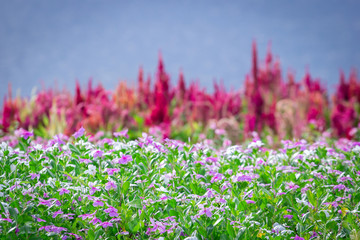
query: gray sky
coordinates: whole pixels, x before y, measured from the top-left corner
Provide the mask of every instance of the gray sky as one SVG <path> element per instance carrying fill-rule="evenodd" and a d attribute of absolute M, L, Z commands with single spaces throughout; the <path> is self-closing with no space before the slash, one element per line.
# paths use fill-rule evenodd
<path fill-rule="evenodd" d="M 0 94 L 2 103 L 9 81 L 13 86 L 14 91 L 21 89 L 21 95 L 29 95 L 33 87 L 41 87 L 42 81 L 47 87 L 54 86 L 55 80 L 60 88 L 64 86 L 73 91 L 76 78 L 84 85 L 91 76 L 95 82 L 102 82 L 106 88 L 112 89 L 121 79 L 133 84 L 137 77 L 139 66 L 143 66 L 145 74 L 155 74 L 160 49 L 173 84 L 177 82 L 179 69 L 183 69 L 187 81 L 198 79 L 201 85 L 208 88 L 214 79 L 223 80 L 228 89 L 232 87 L 239 89 L 251 66 L 251 44 L 254 39 L 258 42 L 259 58 L 264 59 L 268 43 L 271 41 L 273 55 L 279 57 L 284 74 L 290 69 L 295 71 L 297 81 L 302 78 L 307 67 L 312 75 L 321 79 L 329 89 L 333 89 L 339 78 L 339 70 L 343 69 L 348 74 L 351 68 L 360 68 L 360 5 L 358 1 L 313 0 L 293 1 L 284 0 L 212 1 L 177 0 L 171 1 L 111 1 L 89 0 L 85 1 L 63 0 L 59 1 L 37 0 L 0 0 Z"/>

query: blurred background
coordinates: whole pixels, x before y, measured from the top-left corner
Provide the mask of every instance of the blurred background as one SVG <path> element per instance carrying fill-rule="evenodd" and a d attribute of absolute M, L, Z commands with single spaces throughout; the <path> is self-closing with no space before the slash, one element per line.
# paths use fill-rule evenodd
<path fill-rule="evenodd" d="M 296 1 L 279 0 L 275 1 L 258 0 L 254 1 L 155 1 L 111 1 L 86 0 L 82 1 L 13 0 L 9 1 L 1 0 L 0 5 L 0 88 L 1 103 L 7 91 L 8 83 L 12 84 L 14 95 L 18 89 L 22 96 L 29 96 L 34 87 L 53 87 L 55 83 L 60 88 L 74 89 L 76 78 L 83 86 L 91 76 L 95 83 L 100 82 L 108 89 L 114 88 L 120 80 L 125 80 L 135 85 L 139 67 L 143 66 L 145 77 L 149 74 L 153 77 L 156 71 L 159 51 L 162 53 L 166 69 L 174 85 L 177 81 L 180 68 L 184 73 L 186 81 L 198 80 L 201 86 L 211 88 L 213 80 L 223 81 L 228 90 L 231 87 L 238 89 L 242 87 L 246 74 L 251 71 L 251 46 L 253 39 L 257 42 L 259 60 L 264 60 L 269 42 L 275 57 L 279 57 L 284 76 L 289 69 L 295 72 L 296 80 L 302 80 L 307 68 L 313 76 L 319 78 L 330 91 L 338 81 L 340 68 L 348 75 L 351 68 L 360 68 L 360 1 L 316 1 L 312 0 Z"/>

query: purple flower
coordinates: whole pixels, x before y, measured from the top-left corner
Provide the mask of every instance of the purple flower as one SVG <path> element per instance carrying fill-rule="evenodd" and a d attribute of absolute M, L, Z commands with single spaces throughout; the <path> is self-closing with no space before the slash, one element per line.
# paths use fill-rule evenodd
<path fill-rule="evenodd" d="M 295 189 L 299 188 L 299 186 L 292 182 L 288 182 L 290 183 L 285 183 L 288 185 L 284 188 L 292 190 L 297 190 Z"/>
<path fill-rule="evenodd" d="M 90 185 L 90 190 L 89 191 L 90 195 L 92 195 L 97 191 L 101 191 L 101 189 L 97 188 L 93 185 L 93 183 L 88 184 Z"/>
<path fill-rule="evenodd" d="M 80 158 L 79 161 L 84 163 L 87 164 L 91 163 L 92 161 L 88 159 L 84 159 Z"/>
<path fill-rule="evenodd" d="M 94 218 L 88 223 L 92 223 L 94 225 L 98 224 L 96 223 L 100 223 L 103 222 L 99 219 L 95 217 L 96 218 Z"/>
<path fill-rule="evenodd" d="M 217 173 L 212 177 L 211 182 L 212 183 L 219 181 L 222 181 L 220 180 L 224 179 L 224 175 L 219 173 Z"/>
<path fill-rule="evenodd" d="M 98 225 L 103 227 L 104 228 L 111 227 L 114 225 L 112 223 L 108 222 L 104 222 Z"/>
<path fill-rule="evenodd" d="M 100 157 L 102 157 L 104 152 L 100 150 L 96 150 L 93 154 L 94 159 L 95 158 Z"/>
<path fill-rule="evenodd" d="M 61 133 L 60 135 L 56 135 L 54 136 L 54 140 L 60 145 L 65 144 L 65 142 L 60 138 L 64 136 L 62 134 Z"/>
<path fill-rule="evenodd" d="M 352 181 L 354 180 L 350 177 L 342 177 L 338 179 L 338 182 L 344 182 L 348 180 L 348 181 Z"/>
<path fill-rule="evenodd" d="M 205 208 L 204 211 L 207 216 L 207 217 L 211 218 L 212 217 L 212 213 L 210 209 L 209 208 Z"/>
<path fill-rule="evenodd" d="M 70 193 L 70 191 L 64 188 L 60 188 L 58 191 L 60 195 L 66 194 Z"/>
<path fill-rule="evenodd" d="M 245 182 L 243 181 L 250 182 L 252 181 L 252 177 L 247 175 L 237 175 L 235 178 L 236 181 L 241 182 Z"/>
<path fill-rule="evenodd" d="M 104 203 L 100 200 L 95 200 L 93 204 L 94 207 L 99 206 L 104 206 Z"/>
<path fill-rule="evenodd" d="M 113 162 L 114 162 L 118 164 L 127 164 L 127 163 L 132 161 L 133 160 L 131 155 L 122 155 L 121 157 L 113 160 Z"/>
<path fill-rule="evenodd" d="M 110 181 L 105 184 L 105 189 L 107 190 L 116 189 L 117 187 L 117 186 L 114 181 Z"/>
<path fill-rule="evenodd" d="M 337 190 L 336 189 L 340 191 L 341 190 L 345 189 L 346 190 L 347 189 L 345 185 L 341 184 L 337 185 L 334 185 L 333 190 Z"/>
<path fill-rule="evenodd" d="M 291 239 L 298 240 L 305 240 L 305 239 L 297 235 L 295 237 L 291 237 Z"/>
<path fill-rule="evenodd" d="M 215 157 L 208 157 L 204 160 L 208 163 L 214 163 L 218 162 L 218 159 Z"/>
<path fill-rule="evenodd" d="M 160 200 L 164 201 L 170 198 L 164 194 L 164 195 L 161 196 Z"/>
<path fill-rule="evenodd" d="M 23 137 L 25 140 L 30 137 L 33 136 L 33 132 L 29 132 L 21 128 L 17 130 L 16 129 L 14 133 L 15 135 L 15 136 L 19 137 Z"/>
<path fill-rule="evenodd" d="M 251 200 L 246 200 L 246 203 L 249 204 L 255 204 L 255 201 Z"/>
<path fill-rule="evenodd" d="M 114 168 L 108 168 L 104 170 L 106 171 L 105 172 L 109 173 L 107 174 L 109 175 L 113 175 L 115 173 L 120 171 L 120 169 Z"/>
<path fill-rule="evenodd" d="M 36 178 L 39 178 L 40 176 L 40 174 L 32 173 L 30 173 L 31 179 L 32 180 Z"/>
<path fill-rule="evenodd" d="M 128 133 L 128 129 L 125 129 L 119 132 L 115 132 L 112 134 L 116 137 L 123 136 L 121 137 L 129 138 Z"/>
<path fill-rule="evenodd" d="M 39 228 L 39 231 L 44 230 L 47 232 L 60 233 L 63 231 L 67 231 L 67 229 L 62 227 L 57 227 L 53 225 L 47 225 L 49 226 L 44 226 Z"/>
<path fill-rule="evenodd" d="M 58 215 L 63 214 L 63 211 L 61 210 L 54 212 L 52 216 L 54 218 L 56 218 Z"/>
<path fill-rule="evenodd" d="M 85 131 L 85 130 L 82 126 L 78 131 L 73 134 L 73 135 L 76 139 L 84 135 Z"/>
<path fill-rule="evenodd" d="M 77 217 L 82 218 L 82 220 L 84 220 L 88 219 L 93 218 L 93 214 L 84 214 L 80 215 Z"/>
<path fill-rule="evenodd" d="M 43 205 L 50 207 L 53 205 L 54 200 L 58 200 L 53 198 L 47 200 L 39 198 L 40 200 L 38 205 L 36 206 Z"/>
<path fill-rule="evenodd" d="M 199 215 L 201 215 L 206 214 L 207 216 L 207 217 L 211 218 L 212 217 L 212 213 L 210 208 L 203 208 L 203 209 L 199 211 Z"/>
<path fill-rule="evenodd" d="M 36 217 L 36 221 L 39 222 L 46 222 L 46 221 L 40 218 Z"/>
<path fill-rule="evenodd" d="M 293 218 L 293 215 L 285 215 L 282 217 L 289 219 L 289 220 Z"/>
<path fill-rule="evenodd" d="M 119 210 L 113 207 L 110 207 L 106 209 L 105 208 L 104 212 L 108 213 L 110 217 L 118 217 L 119 214 L 117 213 L 118 211 Z"/>
<path fill-rule="evenodd" d="M 0 221 L 6 221 L 10 223 L 14 222 L 11 220 L 13 219 L 7 218 L 0 218 Z"/>

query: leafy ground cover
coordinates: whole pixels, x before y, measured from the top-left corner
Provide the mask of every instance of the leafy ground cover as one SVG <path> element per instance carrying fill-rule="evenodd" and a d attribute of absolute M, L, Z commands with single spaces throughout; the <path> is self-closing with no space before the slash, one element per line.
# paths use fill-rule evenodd
<path fill-rule="evenodd" d="M 347 140 L 329 141 L 323 139 L 311 144 L 304 141 L 283 141 L 280 150 L 267 149 L 258 138 L 243 146 L 216 145 L 209 139 L 193 145 L 169 139 L 161 141 L 145 133 L 137 140 L 129 140 L 127 131 L 117 132 L 110 138 L 95 140 L 87 135 L 82 127 L 70 139 L 64 135 L 56 135 L 51 140 L 34 139 L 32 133 L 21 129 L 15 132 L 17 136 L 2 138 L 0 146 L 0 233 L 1 239 L 189 239 L 360 239 L 359 209 L 360 201 L 360 143 Z"/>

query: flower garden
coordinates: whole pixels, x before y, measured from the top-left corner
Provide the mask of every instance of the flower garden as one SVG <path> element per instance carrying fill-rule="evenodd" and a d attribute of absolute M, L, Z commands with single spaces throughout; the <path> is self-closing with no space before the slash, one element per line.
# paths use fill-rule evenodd
<path fill-rule="evenodd" d="M 291 72 L 286 81 L 282 78 L 279 61 L 274 61 L 269 50 L 264 65 L 258 66 L 255 43 L 253 49 L 253 67 L 245 82 L 244 90 L 227 92 L 222 85 L 214 84 L 214 92 L 210 94 L 193 82 L 187 88 L 181 72 L 177 86 L 171 86 L 161 58 L 153 86 L 149 77 L 145 82 L 140 69 L 137 89 L 128 87 L 123 81 L 113 93 L 100 86 L 93 88 L 90 81 L 86 92 L 77 84 L 74 97 L 68 90 L 49 89 L 41 91 L 30 98 L 12 97 L 10 92 L 4 103 L 1 114 L 0 163 L 0 239 L 184 239 L 189 240 L 212 239 L 360 239 L 360 137 L 359 124 L 360 84 L 354 71 L 347 82 L 343 73 L 340 77 L 340 82 L 331 100 L 319 80 L 313 80 L 308 72 L 302 82 L 296 82 Z"/>

